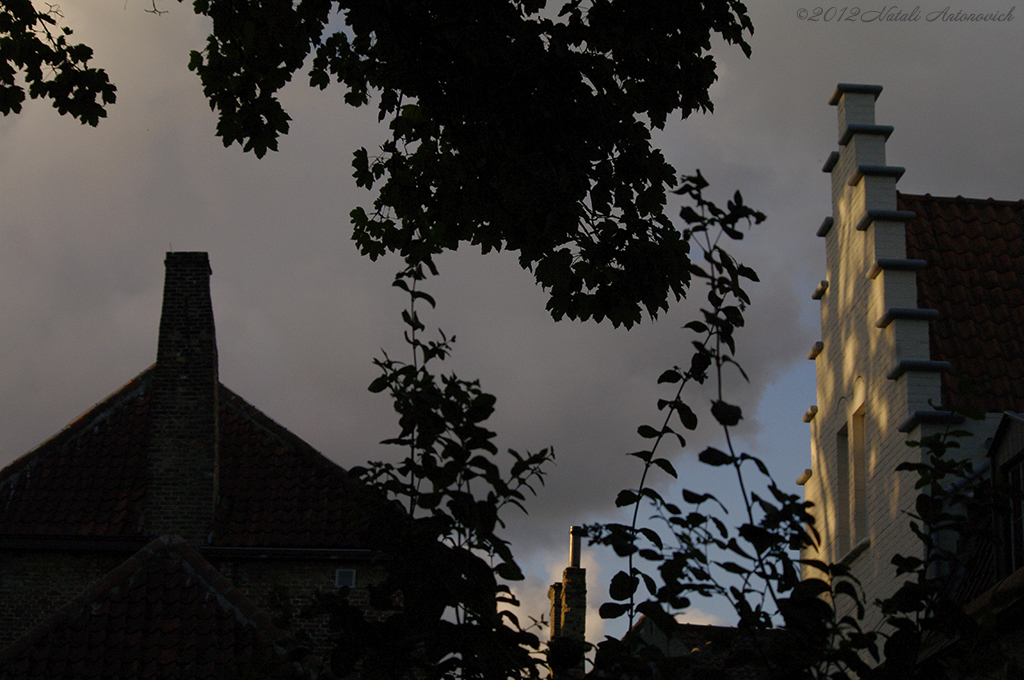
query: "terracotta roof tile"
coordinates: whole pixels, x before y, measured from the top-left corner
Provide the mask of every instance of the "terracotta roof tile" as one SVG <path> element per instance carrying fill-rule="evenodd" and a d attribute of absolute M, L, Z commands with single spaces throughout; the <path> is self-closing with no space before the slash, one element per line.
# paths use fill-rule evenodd
<path fill-rule="evenodd" d="M 144 492 L 146 468 L 145 447 L 149 426 L 147 389 L 151 373 L 147 370 L 73 422 L 58 434 L 0 472 L 0 533 L 23 535 L 136 536 L 141 534 L 141 499 Z"/>
<path fill-rule="evenodd" d="M 987 412 L 1024 411 L 1024 240 L 1024 200 L 1015 202 L 898 194 L 897 209 L 913 211 L 916 215 L 906 226 L 907 258 L 926 260 L 928 266 L 918 274 L 918 307 L 937 309 L 940 316 L 930 324 L 931 359 L 951 362 L 953 370 L 942 375 L 943 405 L 956 408 L 971 407 Z"/>
<path fill-rule="evenodd" d="M 115 538 L 147 536 L 142 511 L 147 479 L 146 459 L 150 426 L 149 396 L 153 375 L 152 367 L 69 425 L 63 431 L 0 472 L 0 536 Z M 369 510 L 376 501 L 367 490 L 351 479 L 345 471 L 221 384 L 219 388 L 219 503 L 216 517 L 211 517 L 214 546 L 316 548 L 361 548 Z"/>
<path fill-rule="evenodd" d="M 0 653 L 0 680 L 121 677 L 148 678 L 218 678 L 246 663 L 271 677 L 299 677 L 309 674 L 308 670 L 285 661 L 279 642 L 286 636 L 271 625 L 269 617 L 238 591 L 202 557 L 180 539 L 167 537 L 155 540 L 48 619 L 38 625 Z"/>
<path fill-rule="evenodd" d="M 215 544 L 237 546 L 323 547 L 362 547 L 361 537 L 366 525 L 368 507 L 372 507 L 368 492 L 348 476 L 343 469 L 329 461 L 303 441 L 222 386 L 220 393 L 220 494 L 223 499 L 215 534 Z"/>

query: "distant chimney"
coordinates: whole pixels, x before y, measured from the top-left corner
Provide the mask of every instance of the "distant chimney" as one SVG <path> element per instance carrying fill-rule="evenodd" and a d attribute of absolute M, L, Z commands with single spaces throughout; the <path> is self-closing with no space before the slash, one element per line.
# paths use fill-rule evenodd
<path fill-rule="evenodd" d="M 570 530 L 570 553 L 569 566 L 575 568 L 580 568 L 580 563 L 581 541 L 583 532 L 581 527 L 577 526 L 572 526 Z"/>
<path fill-rule="evenodd" d="M 166 275 L 156 363 L 152 380 L 152 417 L 148 465 L 149 478 L 144 522 L 147 533 L 154 535 L 176 534 L 191 542 L 205 543 L 210 535 L 216 493 L 215 472 L 217 460 L 218 421 L 218 360 L 209 282 L 211 271 L 207 254 L 200 252 L 174 252 L 166 254 Z"/>
<path fill-rule="evenodd" d="M 584 532 L 581 526 L 572 526 L 570 530 L 570 545 L 569 566 L 564 570 L 562 582 L 550 585 L 548 596 L 551 603 L 551 662 L 552 670 L 554 678 L 582 678 L 585 671 L 583 656 L 585 647 L 586 595 L 586 570 L 580 567 L 581 541 Z"/>

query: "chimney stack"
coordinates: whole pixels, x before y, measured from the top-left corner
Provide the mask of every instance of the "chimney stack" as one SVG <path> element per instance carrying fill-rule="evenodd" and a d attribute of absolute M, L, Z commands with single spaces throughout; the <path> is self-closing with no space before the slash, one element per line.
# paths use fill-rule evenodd
<path fill-rule="evenodd" d="M 146 532 L 154 536 L 176 534 L 193 543 L 206 543 L 210 535 L 215 501 L 218 428 L 218 361 L 209 278 L 211 271 L 207 254 L 202 252 L 167 252 L 163 303 L 156 364 L 153 370 L 151 397 L 152 418 L 148 462 L 149 475 L 144 519 Z"/>
<path fill-rule="evenodd" d="M 581 549 L 581 540 L 584 532 L 581 526 L 572 526 L 570 530 L 570 546 L 569 565 L 563 572 L 563 580 L 550 586 L 548 595 L 551 602 L 551 650 L 563 658 L 571 659 L 568 670 L 563 670 L 560 663 L 550 656 L 554 678 L 583 678 L 585 670 L 583 654 L 585 650 L 586 592 L 586 570 L 580 567 Z"/>
<path fill-rule="evenodd" d="M 580 561 L 581 541 L 583 532 L 582 527 L 576 526 L 572 526 L 570 530 L 570 555 L 569 566 L 575 568 L 580 568 Z"/>

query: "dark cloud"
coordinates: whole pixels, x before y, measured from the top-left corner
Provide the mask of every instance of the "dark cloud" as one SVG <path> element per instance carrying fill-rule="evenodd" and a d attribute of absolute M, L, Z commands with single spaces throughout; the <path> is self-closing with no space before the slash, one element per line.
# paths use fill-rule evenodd
<path fill-rule="evenodd" d="M 39 443 L 154 361 L 165 250 L 210 251 L 223 382 L 344 466 L 395 455 L 376 445 L 395 428 L 387 398 L 365 392 L 381 349 L 402 356 L 399 315 L 404 299 L 390 285 L 396 261 L 370 262 L 357 256 L 349 238 L 347 212 L 370 199 L 351 181 L 351 151 L 380 139 L 373 112 L 346 109 L 338 91 L 315 92 L 300 83 L 285 92 L 294 127 L 278 153 L 259 161 L 214 139 L 215 120 L 186 66 L 188 50 L 202 47 L 205 25 L 176 3 L 162 18 L 144 14 L 141 5 L 92 0 L 63 8 L 78 37 L 93 46 L 119 88 L 119 102 L 96 130 L 59 117 L 45 106 L 29 102 L 23 115 L 0 120 L 0 463 L 6 463 Z M 877 122 L 897 127 L 888 145 L 889 163 L 908 167 L 900 186 L 905 191 L 1019 198 L 1024 192 L 1024 139 L 1019 116 L 1024 107 L 1024 18 L 1002 25 L 811 23 L 796 18 L 800 3 L 754 3 L 753 59 L 719 45 L 720 80 L 713 90 L 716 113 L 673 124 L 657 136 L 680 171 L 703 170 L 718 201 L 740 189 L 748 203 L 770 215 L 767 223 L 749 232 L 736 253 L 761 274 L 739 352 L 752 383 L 730 378 L 730 390 L 747 415 L 741 444 L 766 455 L 787 484 L 805 467 L 807 430 L 798 418 L 816 398 L 805 355 L 818 334 L 815 304 L 808 298 L 824 269 L 822 247 L 813 233 L 830 209 L 828 179 L 819 171 L 837 139 L 834 109 L 826 103 L 837 81 L 881 83 Z M 635 484 L 638 467 L 624 455 L 643 446 L 635 427 L 658 419 L 656 378 L 665 367 L 686 361 L 689 338 L 679 327 L 694 313 L 702 292 L 658 322 L 627 332 L 590 324 L 552 323 L 543 309 L 545 298 L 510 256 L 464 252 L 441 259 L 442 277 L 427 284 L 440 304 L 424 321 L 458 337 L 451 367 L 465 378 L 477 377 L 499 400 L 494 425 L 502 446 L 528 451 L 554 445 L 559 458 L 528 517 L 511 525 L 515 540 L 542 580 L 552 555 L 562 555 L 568 525 L 607 516 L 617 489 Z M 684 462 L 718 433 L 701 430 L 687 451 L 673 451 L 692 486 L 703 484 L 700 468 Z M 712 395 L 697 391 L 690 400 L 707 406 Z M 602 589 L 594 583 L 592 600 L 599 603 Z"/>

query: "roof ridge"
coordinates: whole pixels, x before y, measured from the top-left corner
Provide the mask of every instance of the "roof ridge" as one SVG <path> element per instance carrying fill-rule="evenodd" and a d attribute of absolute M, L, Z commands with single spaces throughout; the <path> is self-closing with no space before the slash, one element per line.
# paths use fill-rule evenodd
<path fill-rule="evenodd" d="M 143 392 L 149 385 L 155 364 L 152 364 L 119 388 L 70 421 L 58 432 L 20 456 L 0 470 L 0 486 L 4 486 L 5 480 L 30 465 L 37 455 L 42 455 L 55 448 L 60 448 L 93 425 L 108 417 L 111 408 Z"/>
<path fill-rule="evenodd" d="M 1024 198 L 1016 199 L 998 199 L 991 197 L 984 198 L 966 197 L 961 195 L 951 196 L 938 196 L 930 193 L 920 194 L 898 191 L 897 194 L 897 199 L 935 201 L 945 201 L 957 203 L 963 203 L 1002 204 L 1010 206 L 1016 206 L 1024 203 Z"/>
<path fill-rule="evenodd" d="M 54 613 L 31 628 L 13 643 L 0 651 L 0 663 L 16 658 L 65 625 L 69 624 L 90 610 L 96 602 L 119 587 L 131 585 L 131 578 L 141 572 L 149 561 L 165 556 L 180 560 L 201 582 L 202 586 L 217 595 L 219 606 L 233 610 L 239 623 L 252 626 L 261 641 L 276 648 L 278 641 L 288 636 L 271 622 L 270 616 L 232 585 L 229 579 L 219 572 L 191 546 L 178 536 L 163 536 L 153 540 L 106 575 L 95 581 L 81 593 Z"/>

